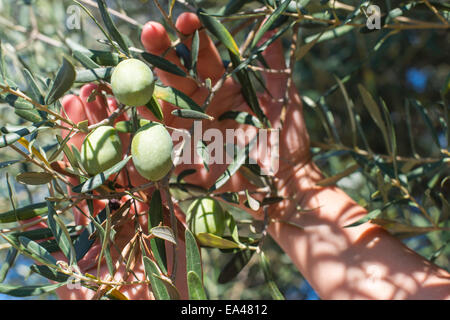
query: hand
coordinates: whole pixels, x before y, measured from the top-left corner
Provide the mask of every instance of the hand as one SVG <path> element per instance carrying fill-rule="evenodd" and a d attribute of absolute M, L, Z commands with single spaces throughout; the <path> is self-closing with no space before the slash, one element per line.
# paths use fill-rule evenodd
<path fill-rule="evenodd" d="M 275 184 L 280 196 L 288 197 L 297 192 L 298 182 L 304 178 L 311 179 L 311 175 L 316 179 L 321 176 L 310 162 L 309 143 L 309 138 L 303 118 L 301 101 L 294 86 L 290 86 L 286 110 L 287 118 L 281 124 L 281 115 L 287 90 L 288 74 L 284 73 L 272 73 L 262 72 L 268 92 L 259 95 L 259 101 L 262 109 L 274 128 L 280 130 L 279 143 L 280 160 L 279 169 L 275 175 Z M 200 42 L 200 48 L 198 58 L 198 75 L 202 80 L 211 79 L 213 86 L 221 79 L 225 71 L 222 60 L 213 42 L 204 29 L 199 32 Z M 228 110 L 252 112 L 242 97 L 240 85 L 228 77 L 207 108 L 207 113 L 217 119 Z M 165 58 L 183 68 L 174 49 L 169 49 L 171 43 L 166 31 L 161 24 L 154 22 L 148 22 L 144 27 L 141 37 L 142 42 L 147 51 L 156 55 L 161 55 L 167 51 Z M 164 84 L 180 90 L 189 96 L 202 106 L 209 92 L 204 88 L 199 88 L 194 80 L 177 76 L 160 70 L 156 70 L 157 75 Z M 226 169 L 228 164 L 209 164 L 210 170 L 206 170 L 202 164 L 185 164 L 177 166 L 176 173 L 189 169 L 195 169 L 198 173 L 185 177 L 186 181 L 207 188 L 211 187 L 217 179 Z M 198 17 L 191 13 L 184 13 L 177 19 L 176 28 L 187 37 L 185 44 L 190 50 L 193 33 L 202 27 Z M 275 41 L 262 55 L 272 70 L 286 70 L 286 65 L 281 41 Z M 257 133 L 257 129 L 250 125 L 240 125 L 233 120 L 214 121 L 203 121 L 202 126 L 204 131 L 211 128 L 219 129 L 224 138 L 226 129 L 243 129 L 247 135 L 252 137 Z M 177 118 L 170 113 L 175 108 L 168 103 L 162 102 L 165 124 L 171 127 L 190 129 L 194 121 Z M 241 191 L 247 189 L 252 190 L 256 188 L 243 175 L 238 172 L 218 191 Z M 279 215 L 289 214 L 297 206 L 290 200 L 271 206 L 271 213 Z M 255 154 L 259 164 L 266 164 L 270 161 L 267 154 Z M 153 119 L 152 115 L 144 108 L 140 112 L 148 118 Z M 239 136 L 238 143 L 241 147 L 245 146 L 245 137 Z M 272 35 L 267 34 L 262 42 Z M 195 149 L 191 153 L 196 155 Z"/>
<path fill-rule="evenodd" d="M 289 197 L 295 178 L 300 178 L 297 172 L 306 177 L 305 168 L 309 168 L 309 139 L 303 119 L 300 99 L 294 87 L 289 88 L 289 99 L 286 109 L 287 116 L 285 122 L 281 123 L 280 118 L 287 85 L 288 75 L 280 73 L 262 73 L 269 93 L 260 94 L 259 99 L 262 109 L 270 121 L 273 128 L 280 129 L 280 164 L 274 180 L 281 196 Z M 90 126 L 106 118 L 118 107 L 114 98 L 105 98 L 101 95 L 97 95 L 94 101 L 88 102 L 88 97 L 99 87 L 93 83 L 82 87 L 79 96 L 71 95 L 65 97 L 62 102 L 66 114 L 75 123 L 88 119 Z M 208 106 L 207 113 L 217 119 L 220 115 L 229 110 L 251 112 L 240 92 L 240 87 L 232 78 L 228 78 Z M 225 71 L 221 57 L 205 30 L 200 30 L 200 47 L 198 61 L 198 74 L 203 79 L 210 78 L 214 84 L 220 80 Z M 145 25 L 141 37 L 142 42 L 147 51 L 159 56 L 171 46 L 170 40 L 163 26 L 155 22 L 150 22 Z M 157 75 L 164 84 L 181 90 L 201 106 L 208 94 L 206 88 L 199 88 L 195 82 L 160 70 L 156 70 Z M 188 168 L 195 168 L 197 173 L 186 177 L 187 182 L 191 182 L 206 188 L 210 187 L 224 171 L 228 164 L 211 164 L 208 172 L 202 165 L 184 164 L 176 167 L 176 174 Z M 184 13 L 177 19 L 176 28 L 187 36 L 186 45 L 190 48 L 191 36 L 202 25 L 196 15 L 191 13 Z M 278 40 L 265 51 L 264 57 L 271 69 L 282 70 L 286 69 L 282 45 Z M 242 128 L 256 135 L 256 128 L 246 125 L 239 125 L 233 120 L 216 121 L 203 121 L 203 129 L 215 128 L 224 133 L 226 129 Z M 163 101 L 164 124 L 170 127 L 187 129 L 191 127 L 193 122 L 175 117 L 170 113 L 175 107 Z M 237 191 L 256 188 L 238 172 L 218 191 Z M 116 239 L 117 248 L 123 250 L 135 233 L 132 219 L 120 229 Z M 145 284 L 135 286 L 124 286 L 120 291 L 132 299 L 141 298 L 152 298 Z M 61 298 L 84 299 L 93 297 L 93 292 L 86 289 L 72 290 L 61 288 L 58 293 Z M 98 244 L 80 262 L 80 266 L 86 268 L 93 267 L 91 273 L 96 270 L 96 255 L 99 249 Z M 130 162 L 127 167 L 132 186 L 136 186 L 147 182 L 139 176 Z M 272 206 L 272 211 L 282 214 L 296 207 L 287 200 Z M 142 214 L 141 225 L 146 231 L 146 213 L 148 206 L 140 202 L 136 212 L 132 207 L 130 217 L 135 213 Z M 69 144 L 80 148 L 85 135 L 80 133 L 70 139 Z M 165 58 L 182 67 L 178 57 L 173 49 L 169 49 Z M 137 262 L 133 271 L 141 280 L 145 277 L 142 264 Z M 75 218 L 76 224 L 86 224 L 89 220 L 76 210 Z M 147 119 L 155 120 L 146 108 L 139 107 L 138 112 Z M 122 264 L 115 276 L 116 280 L 124 280 L 125 269 Z M 125 153 L 131 139 L 127 134 L 121 134 Z M 95 201 L 95 212 L 99 211 L 107 204 L 102 201 Z M 118 182 L 124 186 L 128 185 L 125 174 L 121 173 Z M 108 274 L 107 267 L 103 263 L 100 274 L 103 280 Z M 266 155 L 260 154 L 258 160 L 264 164 Z M 183 280 L 176 286 L 182 289 L 186 286 Z M 179 257 L 184 257 L 184 250 L 181 245 Z M 238 143 L 243 144 L 244 140 L 238 136 Z M 113 257 L 114 262 L 120 256 L 116 253 Z M 176 278 L 184 279 L 185 275 L 180 274 Z M 77 180 L 72 178 L 72 184 L 78 184 Z M 116 121 L 126 120 L 124 115 Z M 151 189 L 146 193 L 151 195 Z"/>

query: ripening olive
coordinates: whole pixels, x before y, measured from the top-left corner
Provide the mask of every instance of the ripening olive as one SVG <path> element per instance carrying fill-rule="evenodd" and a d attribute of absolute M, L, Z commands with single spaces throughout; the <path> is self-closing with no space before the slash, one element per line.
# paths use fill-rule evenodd
<path fill-rule="evenodd" d="M 81 159 L 84 167 L 90 175 L 95 175 L 108 169 L 117 163 L 122 160 L 122 144 L 116 130 L 110 126 L 100 126 L 87 135 L 81 147 Z"/>
<path fill-rule="evenodd" d="M 205 197 L 206 198 L 197 199 L 190 205 L 187 211 L 187 223 L 191 231 L 196 235 L 203 233 L 210 233 L 220 237 L 223 236 L 225 229 L 225 221 L 226 219 L 225 214 L 220 204 L 217 200 L 211 198 Z"/>
<path fill-rule="evenodd" d="M 154 181 L 159 181 L 169 172 L 173 165 L 171 157 L 173 146 L 172 139 L 170 135 L 163 125 L 156 123 L 151 123 L 144 126 L 138 130 L 133 138 L 131 148 L 132 157 L 134 165 L 140 175 L 149 180 Z"/>
<path fill-rule="evenodd" d="M 119 63 L 115 68 L 111 77 L 111 85 L 114 96 L 122 103 L 129 106 L 139 106 L 147 104 L 150 100 L 153 94 L 155 84 L 153 74 L 150 68 L 143 62 L 137 59 L 128 59 Z"/>

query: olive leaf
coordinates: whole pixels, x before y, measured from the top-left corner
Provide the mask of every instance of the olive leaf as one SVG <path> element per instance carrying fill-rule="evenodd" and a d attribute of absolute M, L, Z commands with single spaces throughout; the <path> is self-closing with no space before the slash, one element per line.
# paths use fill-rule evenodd
<path fill-rule="evenodd" d="M 64 282 L 66 285 L 69 278 L 69 275 L 60 272 L 52 268 L 45 265 L 37 265 L 35 264 L 30 266 L 30 270 L 35 273 L 40 275 L 52 281 L 61 282 L 59 283 Z"/>
<path fill-rule="evenodd" d="M 42 104 L 46 103 L 45 102 L 43 95 L 34 77 L 28 69 L 23 69 L 23 73 L 27 83 L 32 93 L 30 96 L 31 97 L 36 101 Z"/>
<path fill-rule="evenodd" d="M 240 246 L 239 244 L 210 233 L 198 233 L 196 237 L 197 239 L 202 245 L 210 247 L 224 249 L 228 249 L 239 248 Z"/>
<path fill-rule="evenodd" d="M 187 75 L 185 71 L 184 71 L 179 67 L 175 64 L 164 58 L 147 52 L 142 52 L 144 53 L 141 53 L 142 58 L 151 64 L 155 67 L 172 74 L 177 75 L 182 77 L 186 77 Z"/>
<path fill-rule="evenodd" d="M 149 218 L 148 230 L 151 235 L 153 228 L 159 226 L 163 221 L 163 208 L 161 196 L 160 192 L 158 189 L 153 192 L 148 213 L 148 220 Z M 165 241 L 161 238 L 151 238 L 150 243 L 153 255 L 163 273 L 167 273 L 167 259 L 166 254 Z M 173 238 L 173 231 L 172 236 Z"/>
<path fill-rule="evenodd" d="M 251 44 L 251 48 L 254 48 L 262 38 L 275 22 L 286 10 L 291 1 L 289 0 L 285 0 L 280 4 L 274 12 L 267 18 L 263 24 L 256 33 Z"/>
<path fill-rule="evenodd" d="M 48 105 L 52 104 L 64 95 L 72 86 L 75 81 L 76 77 L 76 72 L 74 67 L 70 61 L 63 57 L 63 62 L 50 88 L 50 90 L 45 99 L 45 104 Z"/>
<path fill-rule="evenodd" d="M 145 271 L 147 277 L 150 281 L 152 289 L 153 294 L 154 294 L 156 299 L 161 300 L 170 300 L 170 296 L 164 283 L 159 277 L 159 271 L 154 261 L 150 260 L 148 257 L 144 256 L 143 259 Z"/>
<path fill-rule="evenodd" d="M 194 236 L 190 230 L 186 229 L 185 233 L 186 253 L 186 270 L 187 274 L 190 272 L 194 272 L 201 280 L 203 277 L 201 259 L 200 252 L 196 241 Z"/>
<path fill-rule="evenodd" d="M 192 300 L 207 300 L 207 297 L 203 287 L 202 282 L 197 274 L 198 273 L 192 272 L 194 271 L 189 271 L 187 275 L 187 282 L 188 286 L 189 298 Z"/>
<path fill-rule="evenodd" d="M 221 41 L 230 52 L 239 59 L 240 57 L 239 49 L 235 41 L 232 36 L 229 32 L 218 20 L 213 17 L 208 15 L 202 8 L 197 10 L 197 14 L 199 18 L 202 23 L 215 37 Z"/>
<path fill-rule="evenodd" d="M 155 97 L 153 94 L 150 100 L 145 106 L 148 110 L 149 109 L 152 113 L 158 120 L 163 121 L 164 119 L 164 114 L 163 114 L 161 106 L 157 99 Z"/>
<path fill-rule="evenodd" d="M 2 283 L 5 279 L 9 271 L 13 267 L 18 254 L 18 250 L 13 247 L 9 247 L 8 251 L 0 269 L 0 283 Z"/>
<path fill-rule="evenodd" d="M 24 297 L 41 295 L 43 294 L 52 292 L 67 283 L 58 283 L 56 284 L 44 285 L 24 286 L 20 285 L 18 286 L 6 285 L 0 284 L 0 293 L 5 294 L 16 297 Z"/>
<path fill-rule="evenodd" d="M 48 264 L 55 265 L 56 267 L 57 262 L 55 258 L 43 247 L 36 242 L 27 238 L 23 236 L 19 236 L 18 238 L 21 244 L 29 251 L 40 258 L 41 260 L 42 261 Z"/>
<path fill-rule="evenodd" d="M 246 148 L 240 148 L 231 164 L 229 165 L 225 171 L 216 181 L 212 187 L 210 187 L 209 192 L 211 192 L 218 189 L 226 183 L 245 162 L 247 160 L 249 152 L 253 147 L 256 142 L 256 137 L 249 141 L 251 142 L 244 147 Z"/>
<path fill-rule="evenodd" d="M 266 285 L 269 287 L 272 297 L 276 300 L 285 300 L 284 296 L 282 294 L 279 290 L 273 278 L 273 276 L 272 271 L 271 271 L 269 262 L 264 252 L 261 251 L 259 255 L 260 257 L 260 265 L 263 270 L 264 276 L 266 281 Z"/>
<path fill-rule="evenodd" d="M 75 250 L 73 247 L 72 240 L 68 231 L 64 224 L 57 214 L 52 203 L 47 200 L 48 212 L 48 217 L 47 222 L 48 226 L 52 232 L 59 247 L 63 253 L 68 259 L 70 265 L 76 264 L 76 255 Z"/>
<path fill-rule="evenodd" d="M 0 148 L 2 148 L 11 144 L 17 141 L 21 138 L 34 133 L 44 124 L 48 122 L 46 121 L 42 121 L 31 126 L 20 129 L 14 132 L 13 132 L 0 136 Z"/>
<path fill-rule="evenodd" d="M 100 67 L 102 68 L 90 69 L 82 70 L 78 70 L 76 73 L 76 78 L 75 76 L 74 82 L 79 83 L 87 83 L 99 80 L 102 80 L 109 81 L 113 72 L 114 68 L 112 67 Z"/>
<path fill-rule="evenodd" d="M 174 234 L 171 228 L 166 226 L 158 226 L 151 228 L 151 229 L 149 233 L 154 236 L 160 239 L 161 239 L 177 244 Z"/>
<path fill-rule="evenodd" d="M 119 162 L 112 167 L 108 169 L 103 172 L 96 175 L 82 183 L 72 188 L 72 191 L 78 193 L 83 193 L 88 192 L 94 190 L 106 182 L 110 176 L 121 171 L 132 157 L 130 155 L 123 160 Z"/>
<path fill-rule="evenodd" d="M 200 120 L 210 120 L 210 121 L 214 120 L 214 118 L 202 112 L 195 111 L 195 110 L 180 109 L 176 109 L 171 112 L 172 115 L 182 118 Z"/>
<path fill-rule="evenodd" d="M 230 119 L 234 120 L 238 123 L 241 124 L 245 124 L 252 125 L 258 128 L 264 128 L 264 125 L 260 122 L 258 118 L 254 116 L 247 112 L 241 111 L 228 111 L 224 113 L 217 119 L 220 121 L 227 120 L 225 119 Z"/>
<path fill-rule="evenodd" d="M 240 272 L 248 263 L 251 259 L 255 251 L 253 250 L 242 250 L 235 253 L 231 259 L 223 268 L 218 278 L 218 283 L 223 284 L 228 282 L 234 279 Z"/>
<path fill-rule="evenodd" d="M 19 183 L 27 185 L 40 185 L 49 183 L 53 179 L 53 175 L 49 173 L 45 172 L 22 172 L 16 176 L 16 179 Z"/>
<path fill-rule="evenodd" d="M 0 38 L 0 75 L 2 80 L 5 81 L 6 81 L 7 77 L 6 76 L 6 71 L 4 58 L 3 49 L 2 41 Z"/>
<path fill-rule="evenodd" d="M 155 85 L 154 94 L 155 98 L 165 101 L 174 105 L 182 109 L 190 109 L 199 112 L 203 113 L 203 111 L 199 105 L 195 102 L 188 96 L 182 92 L 174 88 L 170 87 L 162 86 L 157 84 Z"/>
<path fill-rule="evenodd" d="M 74 57 L 75 58 L 85 67 L 89 69 L 94 69 L 102 67 L 95 62 L 87 55 L 83 52 L 78 50 L 76 50 L 72 53 Z"/>
<path fill-rule="evenodd" d="M 113 40 L 115 40 L 123 51 L 124 51 L 126 55 L 130 55 L 129 50 L 127 45 L 124 39 L 118 30 L 111 17 L 107 9 L 107 8 L 106 4 L 104 0 L 97 0 L 98 7 L 100 11 L 103 21 L 104 22 L 107 29 Z"/>
<path fill-rule="evenodd" d="M 2 213 L 0 213 L 0 223 L 8 223 L 18 221 L 27 220 L 39 216 L 41 216 L 48 213 L 47 202 L 41 202 L 39 203 L 31 204 L 17 209 Z"/>
<path fill-rule="evenodd" d="M 194 75 L 197 74 L 198 55 L 199 51 L 199 45 L 200 41 L 199 38 L 199 34 L 198 30 L 196 30 L 193 36 L 191 46 L 191 70 L 193 71 Z"/>

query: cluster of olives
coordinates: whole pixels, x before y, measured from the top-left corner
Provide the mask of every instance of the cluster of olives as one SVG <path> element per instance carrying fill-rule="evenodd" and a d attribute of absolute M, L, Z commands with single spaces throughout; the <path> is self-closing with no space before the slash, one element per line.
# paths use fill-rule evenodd
<path fill-rule="evenodd" d="M 171 156 L 173 145 L 171 137 L 163 125 L 156 123 L 149 123 L 138 130 L 133 138 L 131 148 L 133 163 L 140 175 L 151 181 L 159 181 L 169 172 L 172 166 Z M 119 102 L 131 106 L 141 106 L 149 102 L 152 97 L 155 83 L 152 71 L 144 62 L 136 59 L 128 59 L 119 63 L 114 70 L 111 79 L 112 92 Z M 91 175 L 101 173 L 122 160 L 122 145 L 116 129 L 110 126 L 101 126 L 89 133 L 82 144 L 81 153 L 82 162 L 87 172 Z"/>
<path fill-rule="evenodd" d="M 138 130 L 134 135 L 131 146 L 132 159 L 135 167 L 141 176 L 151 181 L 158 181 L 165 177 L 172 167 L 171 155 L 173 146 L 171 137 L 163 125 L 158 123 L 149 123 Z M 117 65 L 111 77 L 111 83 L 113 94 L 119 102 L 131 106 L 139 106 L 147 104 L 152 97 L 154 89 L 154 78 L 151 69 L 142 61 L 135 59 L 127 59 Z M 122 160 L 122 144 L 116 129 L 105 125 L 97 128 L 88 134 L 82 145 L 81 156 L 84 167 L 90 175 L 96 175 L 110 168 Z M 194 200 L 187 212 L 187 222 L 189 227 L 195 235 L 206 233 L 222 236 L 225 230 L 225 214 L 219 202 L 209 197 Z"/>

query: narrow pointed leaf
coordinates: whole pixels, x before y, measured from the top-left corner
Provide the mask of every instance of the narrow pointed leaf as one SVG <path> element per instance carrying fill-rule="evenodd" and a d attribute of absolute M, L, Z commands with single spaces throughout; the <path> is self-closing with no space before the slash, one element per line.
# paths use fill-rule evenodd
<path fill-rule="evenodd" d="M 159 276 L 159 271 L 155 263 L 147 257 L 143 257 L 145 272 L 147 277 L 150 281 L 152 289 L 153 294 L 154 294 L 156 299 L 159 300 L 170 300 L 170 296 L 165 285 L 158 276 Z"/>
<path fill-rule="evenodd" d="M 100 68 L 92 69 L 78 70 L 76 73 L 76 77 L 74 81 L 74 82 L 79 83 L 87 83 L 99 80 L 102 80 L 109 81 L 114 69 L 113 67 L 104 67 Z"/>
<path fill-rule="evenodd" d="M 75 250 L 73 247 L 72 240 L 67 229 L 64 224 L 61 220 L 57 215 L 52 203 L 49 201 L 47 201 L 48 209 L 48 216 L 47 223 L 52 232 L 59 247 L 63 253 L 68 259 L 70 265 L 76 264 L 76 255 Z"/>
<path fill-rule="evenodd" d="M 17 209 L 2 213 L 0 213 L 0 223 L 8 223 L 18 221 L 27 220 L 35 217 L 40 216 L 47 214 L 48 210 L 46 201 L 34 204 L 28 205 Z"/>
<path fill-rule="evenodd" d="M 367 214 L 363 217 L 357 221 L 351 224 L 344 226 L 344 228 L 348 228 L 358 226 L 369 221 L 378 217 L 382 212 L 382 210 L 380 209 L 375 209 Z"/>
<path fill-rule="evenodd" d="M 190 300 L 207 300 L 207 297 L 203 287 L 202 282 L 196 273 L 192 271 L 189 271 L 187 275 L 187 279 L 189 296 Z"/>
<path fill-rule="evenodd" d="M 6 76 L 6 71 L 4 58 L 3 49 L 1 38 L 0 39 L 0 77 L 1 77 L 0 79 L 6 82 L 7 77 Z"/>
<path fill-rule="evenodd" d="M 390 145 L 389 138 L 385 122 L 384 121 L 378 106 L 376 102 L 374 100 L 371 95 L 363 86 L 359 84 L 358 88 L 363 99 L 364 104 L 368 110 L 372 118 L 381 131 L 387 148 L 390 153 L 391 150 Z"/>
<path fill-rule="evenodd" d="M 236 222 L 232 214 L 227 211 L 225 211 L 226 219 L 226 224 L 230 232 L 232 238 L 236 243 L 240 243 L 239 234 Z"/>
<path fill-rule="evenodd" d="M 88 192 L 94 190 L 106 182 L 109 177 L 114 174 L 119 172 L 128 162 L 132 158 L 129 156 L 109 169 L 105 171 L 94 176 L 83 183 L 72 188 L 72 191 L 78 193 L 83 193 Z"/>
<path fill-rule="evenodd" d="M 0 269 L 0 283 L 2 283 L 5 279 L 9 271 L 13 266 L 18 254 L 18 250 L 14 247 L 10 247 Z"/>
<path fill-rule="evenodd" d="M 228 249 L 239 248 L 240 246 L 239 244 L 234 242 L 215 235 L 214 234 L 206 233 L 198 233 L 197 238 L 200 243 L 205 246 L 217 248 L 222 249 Z"/>
<path fill-rule="evenodd" d="M 31 265 L 30 268 L 31 271 L 40 275 L 52 281 L 61 282 L 67 283 L 68 278 L 69 280 L 69 275 L 67 275 L 47 266 L 43 265 Z"/>
<path fill-rule="evenodd" d="M 287 8 L 291 1 L 289 0 L 284 0 L 277 8 L 267 19 L 256 33 L 251 45 L 252 48 L 255 47 L 262 38 L 279 17 L 285 12 Z"/>
<path fill-rule="evenodd" d="M 174 105 L 182 109 L 189 109 L 194 110 L 199 112 L 203 112 L 200 106 L 196 103 L 188 96 L 182 92 L 174 88 L 162 86 L 157 84 L 155 86 L 154 94 L 155 98 L 165 101 Z"/>
<path fill-rule="evenodd" d="M 200 112 L 194 110 L 180 109 L 176 109 L 171 112 L 172 115 L 182 118 L 200 120 L 209 120 L 211 121 L 215 119 L 211 116 L 207 115 L 206 113 Z"/>
<path fill-rule="evenodd" d="M 100 11 L 103 21 L 107 29 L 113 40 L 115 40 L 123 51 L 128 55 L 129 55 L 129 50 L 127 44 L 115 25 L 107 9 L 107 8 L 106 4 L 104 0 L 97 0 L 98 7 Z"/>
<path fill-rule="evenodd" d="M 203 277 L 201 259 L 199 248 L 192 232 L 186 229 L 185 233 L 186 255 L 186 269 L 187 275 L 190 271 L 196 273 L 201 280 Z"/>
<path fill-rule="evenodd" d="M 185 71 L 175 64 L 164 58 L 147 52 L 142 52 L 144 53 L 141 53 L 142 58 L 155 67 L 172 74 L 183 77 L 186 77 L 187 75 Z"/>
<path fill-rule="evenodd" d="M 78 50 L 75 50 L 73 53 L 74 58 L 76 58 L 84 67 L 88 69 L 93 69 L 100 68 L 102 67 L 95 62 L 87 55 L 83 52 Z"/>
<path fill-rule="evenodd" d="M 245 148 L 241 148 L 237 153 L 233 161 L 227 168 L 225 172 L 218 178 L 214 184 L 209 190 L 211 192 L 218 189 L 226 183 L 237 170 L 244 164 L 248 157 L 249 152 L 253 147 L 256 142 L 255 138 L 250 141 L 250 142 Z"/>
<path fill-rule="evenodd" d="M 24 110 L 16 109 L 14 112 L 16 115 L 26 120 L 27 121 L 34 123 L 42 121 L 44 119 L 41 115 L 37 109 Z"/>
<path fill-rule="evenodd" d="M 199 33 L 197 29 L 194 34 L 192 39 L 191 50 L 191 69 L 193 70 L 194 74 L 197 74 L 198 55 L 199 51 Z"/>
<path fill-rule="evenodd" d="M 45 172 L 22 172 L 16 176 L 16 179 L 19 183 L 27 185 L 40 185 L 49 183 L 53 179 L 53 175 L 49 173 Z"/>
<path fill-rule="evenodd" d="M 273 299 L 278 300 L 285 300 L 284 296 L 282 294 L 279 290 L 273 278 L 273 276 L 272 271 L 271 271 L 269 262 L 266 257 L 263 251 L 260 254 L 260 264 L 263 270 L 264 276 L 267 284 L 270 290 L 271 296 L 272 294 Z"/>
<path fill-rule="evenodd" d="M 24 69 L 23 72 L 25 78 L 29 87 L 32 93 L 30 96 L 36 101 L 42 104 L 44 104 L 44 98 L 42 92 L 33 76 L 28 69 Z"/>
<path fill-rule="evenodd" d="M 154 94 L 148 103 L 147 103 L 145 107 L 150 110 L 157 119 L 162 121 L 164 120 L 164 116 L 162 110 L 162 109 L 158 101 L 155 97 Z"/>
<path fill-rule="evenodd" d="M 16 297 L 24 297 L 41 295 L 47 293 L 53 292 L 58 288 L 66 284 L 64 283 L 59 283 L 57 284 L 46 285 L 24 286 L 18 286 L 6 285 L 0 284 L 0 293 Z"/>
<path fill-rule="evenodd" d="M 96 215 L 94 219 L 93 219 L 96 223 L 92 222 L 86 226 L 84 230 L 80 233 L 79 237 L 73 242 L 73 244 L 76 254 L 76 260 L 79 261 L 83 258 L 90 249 L 96 240 L 95 237 L 90 237 L 97 231 L 96 224 L 101 225 L 106 219 L 106 209 L 104 209 Z"/>
<path fill-rule="evenodd" d="M 158 227 L 154 227 L 150 230 L 150 234 L 160 239 L 168 241 L 172 243 L 177 244 L 174 234 L 171 228 L 170 228 L 166 226 L 156 226 Z"/>
<path fill-rule="evenodd" d="M 218 283 L 223 284 L 228 282 L 234 279 L 247 264 L 252 257 L 255 251 L 253 250 L 242 250 L 235 253 L 231 260 L 228 262 L 222 270 L 218 278 Z"/>
<path fill-rule="evenodd" d="M 202 160 L 204 166 L 207 171 L 209 171 L 209 167 L 210 157 L 209 151 L 207 146 L 203 140 L 199 139 L 197 143 L 196 150 L 197 154 Z"/>
<path fill-rule="evenodd" d="M 410 100 L 414 106 L 421 116 L 425 123 L 428 128 L 429 129 L 434 142 L 438 148 L 441 148 L 438 135 L 435 128 L 434 127 L 430 118 L 427 110 L 418 100 L 412 99 Z"/>
<path fill-rule="evenodd" d="M 153 228 L 159 226 L 163 221 L 163 209 L 161 195 L 158 189 L 153 192 L 149 210 L 148 215 L 149 221 L 148 226 L 148 230 L 150 234 Z M 150 240 L 150 244 L 153 255 L 158 263 L 159 267 L 163 273 L 167 273 L 167 261 L 165 245 L 165 240 L 158 238 L 154 238 Z"/>
<path fill-rule="evenodd" d="M 55 265 L 56 267 L 56 259 L 44 248 L 34 241 L 22 236 L 18 236 L 20 237 L 18 238 L 20 242 L 26 249 L 42 259 L 44 261 L 49 264 Z"/>
<path fill-rule="evenodd" d="M 11 144 L 17 141 L 21 138 L 26 136 L 32 134 L 37 131 L 39 127 L 43 125 L 43 124 L 47 122 L 41 122 L 25 128 L 23 128 L 15 132 L 10 133 L 0 136 L 0 148 L 2 148 Z"/>
<path fill-rule="evenodd" d="M 229 32 L 217 19 L 213 17 L 208 15 L 204 10 L 198 8 L 197 14 L 200 20 L 207 30 L 213 34 L 218 40 L 222 42 L 229 51 L 235 56 L 239 58 L 240 56 L 239 49 L 235 41 L 232 36 Z"/>
<path fill-rule="evenodd" d="M 48 105 L 52 104 L 64 95 L 72 86 L 75 80 L 76 76 L 76 72 L 74 66 L 65 58 L 63 58 L 63 63 L 61 67 L 58 72 L 56 77 L 52 83 L 50 90 L 45 100 L 45 104 Z"/>
<path fill-rule="evenodd" d="M 264 125 L 260 122 L 258 118 L 254 116 L 249 113 L 242 111 L 243 112 L 235 111 L 228 111 L 224 113 L 217 119 L 220 121 L 227 120 L 225 119 L 230 119 L 234 120 L 238 123 L 242 124 L 246 124 L 254 126 L 258 128 L 264 128 Z"/>

